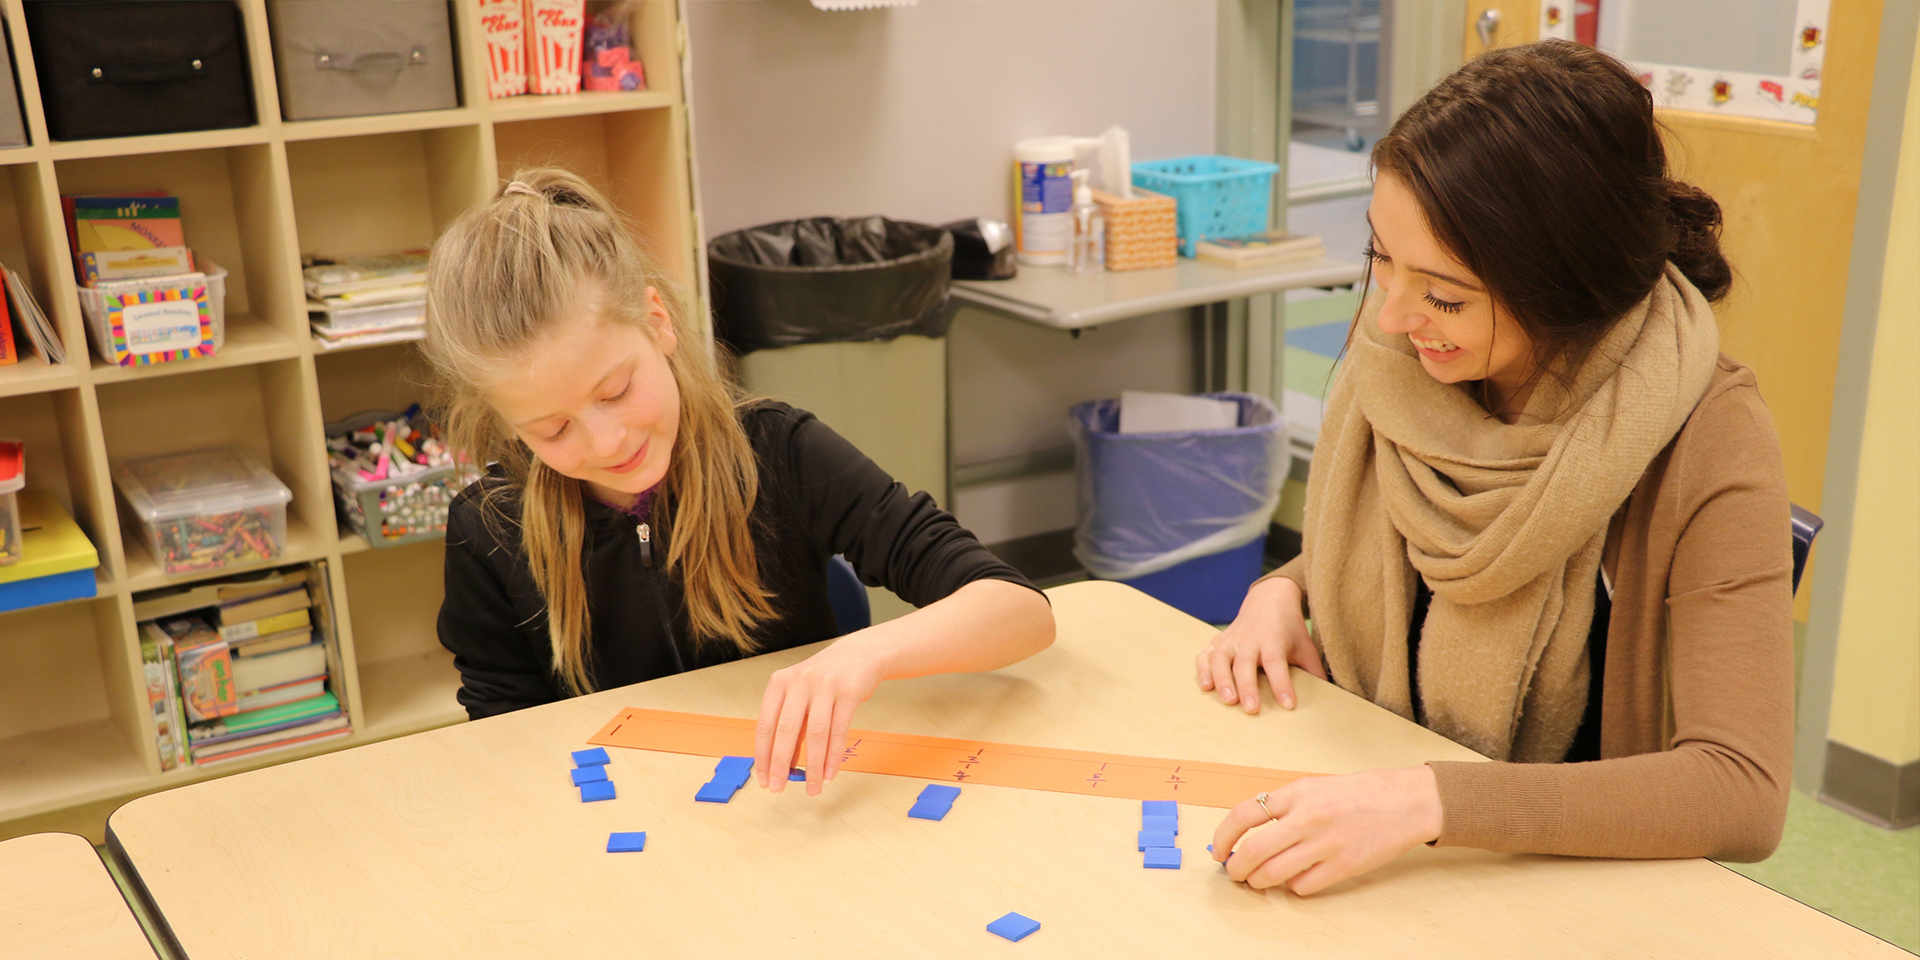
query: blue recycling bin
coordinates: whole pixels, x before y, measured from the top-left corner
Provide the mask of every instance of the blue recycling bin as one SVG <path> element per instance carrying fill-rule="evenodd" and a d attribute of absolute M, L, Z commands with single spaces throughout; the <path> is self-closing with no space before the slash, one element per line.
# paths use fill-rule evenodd
<path fill-rule="evenodd" d="M 1093 576 L 1127 583 L 1204 621 L 1223 624 L 1234 617 L 1249 585 L 1260 576 L 1264 541 L 1288 466 L 1285 423 L 1269 399 L 1246 393 L 1210 393 L 1203 396 L 1235 402 L 1239 408 L 1238 426 L 1225 429 L 1119 434 L 1120 402 L 1108 399 L 1074 405 L 1069 424 L 1077 447 L 1078 513 L 1074 551 L 1076 558 Z"/>

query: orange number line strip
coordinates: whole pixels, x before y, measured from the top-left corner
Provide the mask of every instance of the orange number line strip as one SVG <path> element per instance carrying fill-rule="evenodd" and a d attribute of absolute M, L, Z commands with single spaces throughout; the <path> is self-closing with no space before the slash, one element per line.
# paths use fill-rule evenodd
<path fill-rule="evenodd" d="M 1226 808 L 1310 774 L 1236 765 L 1166 759 L 852 729 L 840 759 L 843 770 L 963 783 L 970 783 L 1143 800 L 1172 800 L 1193 805 Z M 705 756 L 753 755 L 755 720 L 635 708 L 626 708 L 589 740 L 591 744 Z"/>

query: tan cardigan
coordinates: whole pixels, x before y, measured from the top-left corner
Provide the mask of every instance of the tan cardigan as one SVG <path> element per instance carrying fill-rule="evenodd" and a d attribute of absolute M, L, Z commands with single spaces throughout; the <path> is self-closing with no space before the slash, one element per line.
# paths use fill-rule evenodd
<path fill-rule="evenodd" d="M 1604 562 L 1614 587 L 1604 670 L 1600 761 L 1587 763 L 1433 762 L 1445 818 L 1439 843 L 1503 851 L 1628 858 L 1707 857 L 1739 861 L 1764 860 L 1778 844 L 1785 818 L 1792 762 L 1794 674 L 1792 643 L 1790 521 L 1782 455 L 1751 370 L 1723 355 L 1706 394 L 1670 445 L 1653 461 L 1610 527 Z M 1301 555 L 1270 575 L 1295 579 L 1311 602 L 1307 557 Z"/>

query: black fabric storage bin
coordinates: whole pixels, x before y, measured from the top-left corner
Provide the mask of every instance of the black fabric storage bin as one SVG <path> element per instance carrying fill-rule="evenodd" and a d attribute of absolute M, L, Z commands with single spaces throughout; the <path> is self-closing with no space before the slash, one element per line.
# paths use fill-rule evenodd
<path fill-rule="evenodd" d="M 251 126 L 255 122 L 242 15 L 233 0 L 28 0 L 24 6 L 50 137 L 61 141 Z"/>
<path fill-rule="evenodd" d="M 459 104 L 448 4 L 443 0 L 268 0 L 282 116 L 289 121 L 456 108 Z"/>

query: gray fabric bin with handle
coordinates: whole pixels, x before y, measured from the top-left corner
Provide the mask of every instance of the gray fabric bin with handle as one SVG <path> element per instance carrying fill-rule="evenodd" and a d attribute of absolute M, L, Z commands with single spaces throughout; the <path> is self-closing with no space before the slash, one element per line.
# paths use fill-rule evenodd
<path fill-rule="evenodd" d="M 10 44 L 10 34 L 4 23 L 0 23 L 0 148 L 26 146 L 28 141 L 15 80 L 14 64 Z"/>
<path fill-rule="evenodd" d="M 449 10 L 446 0 L 270 0 L 268 5 L 282 114 L 289 121 L 457 108 L 459 104 Z"/>

